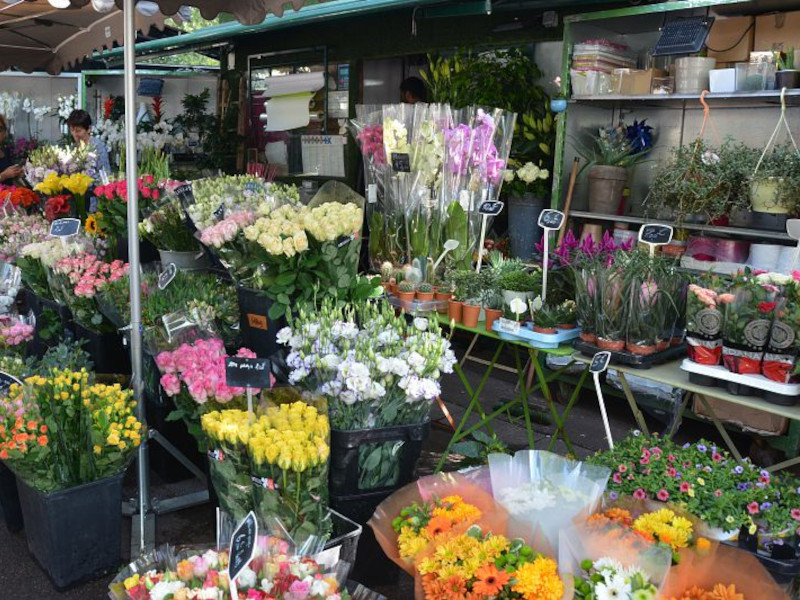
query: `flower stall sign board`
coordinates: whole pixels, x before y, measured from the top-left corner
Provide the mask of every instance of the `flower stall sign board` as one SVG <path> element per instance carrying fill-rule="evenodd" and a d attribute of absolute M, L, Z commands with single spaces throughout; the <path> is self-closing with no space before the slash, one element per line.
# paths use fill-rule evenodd
<path fill-rule="evenodd" d="M 495 201 L 490 200 L 484 201 L 479 205 L 479 212 L 482 216 L 482 222 L 478 256 L 476 272 L 480 272 L 482 261 L 482 257 L 488 220 L 489 217 L 498 215 L 504 209 L 504 203 L 500 201 Z"/>
<path fill-rule="evenodd" d="M 242 387 L 246 389 L 249 416 L 251 424 L 254 418 L 252 393 L 254 389 L 270 388 L 270 363 L 269 359 L 234 357 L 227 357 L 225 361 L 226 385 L 230 387 Z"/>
<path fill-rule="evenodd" d="M 410 155 L 407 153 L 392 153 L 391 156 L 392 167 L 393 171 L 400 173 L 400 172 L 411 173 L 410 162 Z"/>
<path fill-rule="evenodd" d="M 193 188 L 191 183 L 186 183 L 175 188 L 174 193 L 184 207 L 190 206 L 195 203 L 195 199 L 193 193 Z"/>
<path fill-rule="evenodd" d="M 250 563 L 254 557 L 258 535 L 258 526 L 255 514 L 252 510 L 244 519 L 234 532 L 231 539 L 229 553 L 229 564 L 228 571 L 231 590 L 233 598 L 238 598 L 238 591 L 236 587 L 236 578 Z"/>
<path fill-rule="evenodd" d="M 81 221 L 76 218 L 55 219 L 51 224 L 50 231 L 50 235 L 54 237 L 65 238 L 73 236 L 77 234 L 81 225 Z"/>
<path fill-rule="evenodd" d="M 608 419 L 602 389 L 600 383 L 600 374 L 606 370 L 611 360 L 611 353 L 607 351 L 602 351 L 595 354 L 591 363 L 589 369 L 592 374 L 606 434 L 610 449 L 613 450 L 614 448 L 613 440 Z"/>
<path fill-rule="evenodd" d="M 23 381 L 9 374 L 0 371 L 0 397 L 4 397 L 7 396 L 8 391 L 13 384 L 17 384 L 21 386 Z"/>
<path fill-rule="evenodd" d="M 673 236 L 673 227 L 668 225 L 654 224 L 644 224 L 641 228 L 639 234 L 639 242 L 648 245 L 650 256 L 653 257 L 655 253 L 655 247 L 669 244 Z"/>
<path fill-rule="evenodd" d="M 564 224 L 565 220 L 565 216 L 563 212 L 553 209 L 546 209 L 541 212 L 538 221 L 538 226 L 544 229 L 543 242 L 543 276 L 541 300 L 543 305 L 546 303 L 546 298 L 548 275 L 549 238 L 550 232 L 559 230 Z"/>
<path fill-rule="evenodd" d="M 158 279 L 158 288 L 163 291 L 174 279 L 177 273 L 177 268 L 175 263 L 169 263 L 163 271 L 159 274 Z"/>

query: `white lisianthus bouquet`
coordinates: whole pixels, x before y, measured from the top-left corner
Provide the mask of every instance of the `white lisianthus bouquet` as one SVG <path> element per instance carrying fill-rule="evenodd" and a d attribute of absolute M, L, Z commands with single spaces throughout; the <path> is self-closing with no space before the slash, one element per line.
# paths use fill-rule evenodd
<path fill-rule="evenodd" d="M 441 335 L 437 322 L 419 318 L 412 323 L 396 316 L 392 307 L 385 303 L 364 302 L 343 306 L 326 297 L 317 308 L 306 305 L 278 334 L 278 342 L 291 348 L 286 362 L 290 369 L 290 382 L 300 388 L 327 397 L 332 428 L 340 430 L 360 430 L 422 423 L 427 420 L 431 404 L 440 393 L 440 376 L 452 372 L 456 359 L 448 340 Z M 399 471 L 399 458 L 393 450 L 394 442 L 363 446 L 359 454 L 359 477 L 361 490 L 396 484 Z"/>
<path fill-rule="evenodd" d="M 299 193 L 295 186 L 288 186 L 267 183 L 261 178 L 250 175 L 235 175 L 209 178 L 194 181 L 192 185 L 194 202 L 185 207 L 189 216 L 198 230 L 202 231 L 235 213 L 245 210 L 254 210 L 257 206 L 268 212 L 273 208 L 282 204 L 299 202 Z"/>

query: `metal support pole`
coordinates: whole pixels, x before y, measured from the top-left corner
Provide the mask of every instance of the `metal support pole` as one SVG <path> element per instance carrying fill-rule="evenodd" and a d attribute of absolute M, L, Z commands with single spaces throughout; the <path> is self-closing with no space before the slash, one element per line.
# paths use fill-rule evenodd
<path fill-rule="evenodd" d="M 124 49 L 125 138 L 126 158 L 128 247 L 130 270 L 129 276 L 131 305 L 130 324 L 130 345 L 132 372 L 132 385 L 134 396 L 137 402 L 139 419 L 146 427 L 142 377 L 142 344 L 138 215 L 137 157 L 136 136 L 136 105 L 135 52 L 136 31 L 135 24 L 135 0 L 124 0 Z M 139 555 L 147 551 L 146 534 L 148 528 L 146 522 L 150 512 L 149 467 L 148 460 L 147 437 L 144 437 L 138 452 L 138 526 L 139 538 L 138 543 Z M 132 539 L 132 547 L 137 542 Z"/>

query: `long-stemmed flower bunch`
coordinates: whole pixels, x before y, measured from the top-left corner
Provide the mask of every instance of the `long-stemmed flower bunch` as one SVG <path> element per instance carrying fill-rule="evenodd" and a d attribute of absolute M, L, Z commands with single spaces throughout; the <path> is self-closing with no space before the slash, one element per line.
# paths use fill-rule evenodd
<path fill-rule="evenodd" d="M 45 492 L 76 486 L 118 473 L 124 468 L 129 457 L 139 445 L 143 436 L 142 426 L 135 416 L 136 405 L 131 391 L 121 389 L 118 383 L 112 386 L 93 383 L 85 369 L 78 372 L 54 369 L 47 377 L 35 376 L 26 379 L 23 386 L 12 386 L 8 398 L 0 401 L 0 459 L 5 460 L 26 483 Z"/>
<path fill-rule="evenodd" d="M 277 517 L 296 543 L 303 543 L 311 537 L 326 539 L 332 532 L 328 509 L 328 463 L 330 455 L 329 435 L 330 428 L 324 402 L 319 407 L 298 400 L 268 407 L 251 428 L 248 443 L 256 513 L 265 519 Z"/>
<path fill-rule="evenodd" d="M 94 194 L 97 199 L 95 212 L 91 214 L 86 224 L 87 230 L 91 230 L 93 234 L 113 239 L 126 236 L 127 230 L 127 184 L 126 180 L 122 180 L 94 187 Z M 137 180 L 137 184 L 140 212 L 147 210 L 150 204 L 159 200 L 163 195 L 162 183 L 156 181 L 152 175 L 144 175 Z"/>
<path fill-rule="evenodd" d="M 34 190 L 48 197 L 45 203 L 45 212 L 48 220 L 53 220 L 64 214 L 73 214 L 83 220 L 87 215 L 87 206 L 86 201 L 88 192 L 94 181 L 93 177 L 86 172 L 81 171 L 67 174 L 59 174 L 55 172 L 51 172 L 39 183 L 34 186 Z"/>
<path fill-rule="evenodd" d="M 19 207 L 28 212 L 38 207 L 41 202 L 41 197 L 35 192 L 29 188 L 18 186 L 0 189 L 0 206 L 2 206 L 3 200 L 7 199 L 14 208 Z"/>
<path fill-rule="evenodd" d="M 128 273 L 129 265 L 119 260 L 108 263 L 101 260 L 94 254 L 85 253 L 80 255 L 65 257 L 54 264 L 52 272 L 55 280 L 59 285 L 62 296 L 71 310 L 76 321 L 89 329 L 100 332 L 113 332 L 115 328 L 104 315 L 100 309 L 97 298 L 98 294 L 109 283 L 119 280 Z"/>
<path fill-rule="evenodd" d="M 184 252 L 201 251 L 197 240 L 186 226 L 183 210 L 176 198 L 167 196 L 163 201 L 155 205 L 152 211 L 142 211 L 147 215 L 139 224 L 139 232 L 142 237 L 150 242 L 160 250 L 167 250 L 175 252 Z"/>
<path fill-rule="evenodd" d="M 30 152 L 24 168 L 26 180 L 35 187 L 49 176 L 56 175 L 69 175 L 83 173 L 93 179 L 95 175 L 96 155 L 86 143 L 77 146 L 63 147 L 48 145 L 42 146 Z"/>
<path fill-rule="evenodd" d="M 290 318 L 289 326 L 278 332 L 278 341 L 291 349 L 286 362 L 291 369 L 290 380 L 296 386 L 328 397 L 332 428 L 342 430 L 357 430 L 420 423 L 427 420 L 431 403 L 440 393 L 439 379 L 443 373 L 451 373 L 456 359 L 449 342 L 440 333 L 437 323 L 425 318 L 417 318 L 410 324 L 396 316 L 389 304 L 364 302 L 349 306 L 338 305 L 329 298 L 325 298 L 317 310 L 312 307 L 301 308 L 297 316 Z M 390 443 L 363 446 L 359 449 L 360 483 L 363 490 L 396 483 L 399 472 L 399 461 Z"/>
<path fill-rule="evenodd" d="M 0 349 L 9 354 L 22 354 L 24 351 L 24 345 L 33 339 L 34 327 L 30 324 L 21 322 L 17 319 L 13 319 L 6 317 L 0 317 Z"/>
<path fill-rule="evenodd" d="M 509 540 L 503 536 L 486 533 L 476 526 L 461 534 L 443 537 L 429 554 L 418 561 L 417 565 L 425 598 L 432 600 L 466 600 L 476 598 L 518 598 L 522 600 L 561 600 L 564 593 L 564 584 L 558 572 L 558 566 L 555 561 L 535 552 L 521 540 Z"/>
<path fill-rule="evenodd" d="M 200 424 L 202 414 L 223 408 L 243 408 L 245 389 L 226 385 L 225 364 L 226 353 L 222 339 L 211 338 L 183 344 L 173 351 L 165 351 L 158 354 L 155 359 L 157 367 L 163 373 L 160 382 L 166 394 L 175 399 L 177 410 L 172 413 L 173 418 L 183 418 L 201 448 L 205 448 L 207 441 Z M 255 359 L 255 353 L 245 348 L 240 348 L 235 356 Z"/>
<path fill-rule="evenodd" d="M 49 234 L 49 227 L 47 221 L 41 216 L 36 214 L 30 215 L 16 215 L 0 218 L 0 261 L 15 263 L 23 248 L 32 243 L 44 241 Z"/>
<path fill-rule="evenodd" d="M 43 240 L 30 243 L 22 247 L 15 264 L 21 269 L 23 280 L 26 286 L 40 296 L 49 299 L 54 299 L 57 294 L 50 286 L 50 275 L 55 264 L 65 258 L 84 253 L 91 253 L 94 249 L 90 241 L 82 237 L 72 237 L 69 242 L 62 243 L 60 239 L 44 236 Z M 59 296 L 60 301 L 65 302 L 63 296 Z M 60 286 L 57 291 L 61 291 Z"/>
<path fill-rule="evenodd" d="M 299 202 L 299 193 L 296 187 L 266 182 L 258 177 L 250 175 L 233 175 L 197 180 L 192 183 L 194 202 L 185 205 L 187 213 L 199 231 L 203 231 L 226 216 L 244 209 L 251 210 L 266 200 L 276 206 L 289 202 Z"/>

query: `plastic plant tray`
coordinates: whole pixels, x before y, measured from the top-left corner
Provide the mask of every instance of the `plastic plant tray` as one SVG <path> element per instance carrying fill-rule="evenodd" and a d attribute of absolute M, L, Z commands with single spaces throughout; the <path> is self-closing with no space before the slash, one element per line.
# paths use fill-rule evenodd
<path fill-rule="evenodd" d="M 578 328 L 567 330 L 560 330 L 554 334 L 543 334 L 534 332 L 530 322 L 521 325 L 518 331 L 514 333 L 501 329 L 499 320 L 493 324 L 492 330 L 502 339 L 512 341 L 522 341 L 533 347 L 539 348 L 552 349 L 557 348 L 565 342 L 571 341 L 579 336 L 581 330 Z"/>
<path fill-rule="evenodd" d="M 686 354 L 686 344 L 681 344 L 677 346 L 672 346 L 666 350 L 645 356 L 635 354 L 625 351 L 610 351 L 611 357 L 610 364 L 625 366 L 638 369 L 647 369 L 680 358 Z M 603 351 L 603 349 L 593 344 L 579 340 L 574 343 L 574 348 L 586 356 L 592 357 L 598 352 Z"/>
<path fill-rule="evenodd" d="M 792 406 L 800 399 L 800 384 L 783 384 L 769 379 L 761 375 L 746 375 L 734 373 L 721 365 L 703 365 L 685 358 L 681 365 L 681 369 L 689 373 L 692 381 L 702 385 L 716 385 L 727 388 L 728 392 L 735 395 L 763 397 L 767 401 L 777 404 Z"/>
<path fill-rule="evenodd" d="M 402 300 L 393 295 L 387 295 L 387 299 L 392 306 L 398 309 L 402 309 L 407 313 L 412 315 L 417 314 L 436 312 L 441 308 L 446 308 L 448 304 L 447 301 L 439 301 L 435 300 L 427 301 L 420 301 L 416 300 L 408 301 Z"/>

